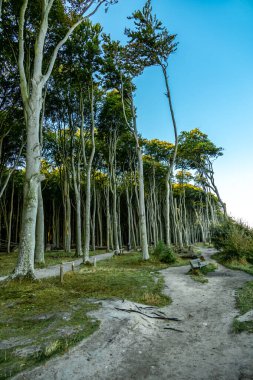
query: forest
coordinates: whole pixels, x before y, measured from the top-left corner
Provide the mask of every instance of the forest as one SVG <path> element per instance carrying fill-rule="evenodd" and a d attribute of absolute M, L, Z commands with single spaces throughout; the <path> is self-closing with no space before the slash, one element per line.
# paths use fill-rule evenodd
<path fill-rule="evenodd" d="M 93 17 L 103 10 L 104 16 L 124 0 L 0 0 L 0 325 L 0 378 L 60 380 L 176 379 L 253 379 L 252 348 L 253 317 L 253 230 L 245 224 L 230 217 L 215 180 L 215 163 L 223 154 L 223 149 L 210 139 L 205 130 L 178 124 L 177 101 L 174 97 L 172 59 L 176 62 L 181 40 L 154 13 L 151 0 L 143 1 L 143 7 L 129 14 L 127 28 L 122 29 L 123 42 L 113 39 Z M 158 91 L 149 84 L 148 88 L 154 99 L 164 96 L 167 119 L 165 125 L 152 124 L 152 137 L 163 127 L 167 141 L 148 137 L 148 126 L 140 124 L 140 106 L 137 102 L 138 82 L 150 68 L 159 72 L 164 84 Z M 148 117 L 152 110 L 144 109 Z"/>
<path fill-rule="evenodd" d="M 6 252 L 18 251 L 18 260 L 13 277 L 34 276 L 34 264 L 43 264 L 45 260 L 45 251 L 62 250 L 66 253 L 74 252 L 88 263 L 90 252 L 99 248 L 119 254 L 123 249 L 141 251 L 144 260 L 149 260 L 149 248 L 162 241 L 167 245 L 180 249 L 201 241 L 210 242 L 210 229 L 226 216 L 226 207 L 215 184 L 213 163 L 222 153 L 222 148 L 218 147 L 200 129 L 178 132 L 169 80 L 168 62 L 172 54 L 176 54 L 178 45 L 177 36 L 169 31 L 153 13 L 150 0 L 146 2 L 144 8 L 131 14 L 133 27 L 124 31 L 128 41 L 124 46 L 104 33 L 102 25 L 92 23 L 92 16 L 100 6 L 111 7 L 115 1 L 77 1 L 47 0 L 34 2 L 13 0 L 1 2 L 1 43 L 0 152 L 0 250 Z M 167 99 L 168 122 L 166 128 L 173 133 L 173 141 L 148 140 L 138 132 L 138 110 L 135 105 L 136 79 L 151 65 L 160 70 L 164 78 L 164 92 Z"/>

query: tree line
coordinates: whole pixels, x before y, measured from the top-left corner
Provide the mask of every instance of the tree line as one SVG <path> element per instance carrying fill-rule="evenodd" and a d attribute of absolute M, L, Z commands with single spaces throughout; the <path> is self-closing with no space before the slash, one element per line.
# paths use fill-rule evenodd
<path fill-rule="evenodd" d="M 161 241 L 181 247 L 200 241 L 207 241 L 210 237 L 210 227 L 226 214 L 226 207 L 219 194 L 214 178 L 213 161 L 222 155 L 222 149 L 218 147 L 200 130 L 178 132 L 169 83 L 168 60 L 177 48 L 176 35 L 170 34 L 153 13 L 150 0 L 146 2 L 145 6 L 132 14 L 133 27 L 125 30 L 128 42 L 124 46 L 104 33 L 101 25 L 92 23 L 90 18 L 100 6 L 111 7 L 115 1 L 95 0 L 78 1 L 50 0 L 22 1 L 12 0 L 1 3 L 1 45 L 0 144 L 0 248 L 9 251 L 18 246 L 19 258 L 13 277 L 34 276 L 34 262 L 43 263 L 45 247 L 52 249 L 63 249 L 68 252 L 75 248 L 76 256 L 83 256 L 84 263 L 89 261 L 89 252 L 99 246 L 119 253 L 122 247 L 141 249 L 144 261 L 149 259 L 149 246 Z M 168 128 L 173 128 L 174 142 L 145 139 L 138 131 L 137 110 L 135 104 L 135 78 L 143 73 L 146 67 L 156 66 L 163 73 L 165 94 L 168 101 Z"/>

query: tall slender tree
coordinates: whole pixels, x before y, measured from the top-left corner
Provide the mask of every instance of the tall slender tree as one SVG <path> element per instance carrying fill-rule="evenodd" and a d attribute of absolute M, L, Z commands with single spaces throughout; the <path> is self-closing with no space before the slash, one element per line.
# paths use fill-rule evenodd
<path fill-rule="evenodd" d="M 53 7 L 57 7 L 57 3 L 53 0 L 42 0 L 38 9 L 39 15 L 35 20 L 27 17 L 29 9 L 32 5 L 30 0 L 23 0 L 20 5 L 18 24 L 18 43 L 19 47 L 18 58 L 18 64 L 20 79 L 20 86 L 25 118 L 27 138 L 26 151 L 26 176 L 24 188 L 24 199 L 20 237 L 20 241 L 18 262 L 13 277 L 34 277 L 34 263 L 35 231 L 38 201 L 38 185 L 43 179 L 40 173 L 40 167 L 41 149 L 39 137 L 39 131 L 40 117 L 43 101 L 43 90 L 50 77 L 59 51 L 76 28 L 86 19 L 93 15 L 102 4 L 108 5 L 114 2 L 113 0 L 102 0 L 98 1 L 92 0 L 78 1 L 74 0 L 60 1 L 70 26 L 66 31 L 64 36 L 54 46 L 47 60 L 46 61 L 44 52 L 47 45 L 55 41 L 48 41 L 49 23 L 51 24 L 50 13 Z M 26 32 L 28 25 L 35 30 L 32 61 L 26 54 L 26 39 L 28 34 Z M 27 66 L 27 62 L 30 68 L 28 76 Z"/>
<path fill-rule="evenodd" d="M 168 32 L 167 28 L 163 26 L 161 21 L 157 19 L 156 15 L 153 15 L 151 0 L 148 0 L 142 10 L 135 11 L 130 18 L 134 20 L 135 29 L 126 29 L 125 32 L 129 39 L 127 47 L 128 56 L 130 61 L 135 63 L 136 68 L 139 69 L 140 74 L 144 68 L 152 66 L 158 66 L 161 68 L 165 82 L 166 90 L 166 95 L 168 100 L 174 135 L 174 152 L 172 157 L 168 162 L 168 167 L 166 181 L 166 243 L 170 245 L 170 207 L 171 177 L 173 173 L 173 169 L 177 153 L 178 141 L 178 136 L 177 127 L 170 89 L 168 71 L 168 60 L 170 56 L 177 49 L 177 44 L 175 41 L 176 35 Z"/>

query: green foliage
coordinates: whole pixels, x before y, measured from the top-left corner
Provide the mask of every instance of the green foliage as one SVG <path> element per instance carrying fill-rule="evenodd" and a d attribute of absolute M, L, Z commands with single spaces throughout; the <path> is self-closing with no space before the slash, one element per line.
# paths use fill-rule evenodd
<path fill-rule="evenodd" d="M 153 255 L 158 258 L 160 262 L 171 264 L 176 262 L 176 256 L 174 252 L 172 247 L 170 246 L 164 245 L 166 244 L 162 241 L 159 241 L 156 246 L 154 250 Z"/>
<path fill-rule="evenodd" d="M 159 65 L 165 69 L 168 64 L 168 57 L 177 49 L 177 43 L 175 42 L 176 34 L 170 34 L 166 27 L 164 27 L 161 21 L 157 19 L 156 15 L 153 15 L 151 3 L 151 0 L 148 0 L 142 10 L 135 11 L 130 18 L 134 20 L 135 30 L 127 29 L 126 28 L 125 33 L 129 39 L 127 47 L 127 51 L 129 58 L 139 69 L 139 74 L 143 71 L 145 67 Z"/>
<path fill-rule="evenodd" d="M 238 222 L 232 219 L 228 219 L 219 225 L 213 227 L 212 232 L 212 242 L 215 248 L 223 251 L 222 252 L 221 259 L 225 261 L 238 260 L 246 259 L 248 262 L 252 262 L 253 258 L 253 231 L 247 226 L 243 222 Z"/>
<path fill-rule="evenodd" d="M 250 281 L 245 284 L 242 288 L 237 291 L 236 296 L 236 305 L 238 309 L 239 309 L 241 314 L 244 314 L 253 309 L 253 281 Z M 253 320 L 245 322 L 241 322 L 236 319 L 235 319 L 233 324 L 233 328 L 235 332 L 239 332 L 246 331 L 253 333 Z"/>

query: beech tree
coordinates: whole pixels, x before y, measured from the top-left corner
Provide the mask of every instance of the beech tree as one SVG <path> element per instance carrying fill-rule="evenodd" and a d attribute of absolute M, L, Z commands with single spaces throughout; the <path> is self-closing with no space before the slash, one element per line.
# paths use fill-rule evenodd
<path fill-rule="evenodd" d="M 175 141 L 174 144 L 174 154 L 168 162 L 168 168 L 166 182 L 166 244 L 170 244 L 170 207 L 171 177 L 173 173 L 173 169 L 177 153 L 178 141 L 178 137 L 177 126 L 172 101 L 167 68 L 168 68 L 168 60 L 171 54 L 176 51 L 177 43 L 175 42 L 176 34 L 169 34 L 168 30 L 162 24 L 152 12 L 151 0 L 148 0 L 142 10 L 135 11 L 130 18 L 134 20 L 135 29 L 126 29 L 125 32 L 129 39 L 127 47 L 128 56 L 130 61 L 134 62 L 140 74 L 146 67 L 154 66 L 158 66 L 161 68 L 165 82 L 166 90 L 166 94 L 168 101 L 173 128 Z"/>
<path fill-rule="evenodd" d="M 39 132 L 40 118 L 43 101 L 43 91 L 51 75 L 59 50 L 65 43 L 76 28 L 86 19 L 93 15 L 102 4 L 108 5 L 115 0 L 92 0 L 80 1 L 72 0 L 60 2 L 60 6 L 64 11 L 70 25 L 62 38 L 54 46 L 48 59 L 45 59 L 44 50 L 47 44 L 54 42 L 48 40 L 50 17 L 50 13 L 53 7 L 59 6 L 59 4 L 53 0 L 44 0 L 38 3 L 37 11 L 39 15 L 35 20 L 26 18 L 30 7 L 35 5 L 28 0 L 23 0 L 19 8 L 18 31 L 18 64 L 20 79 L 20 86 L 25 118 L 27 138 L 26 147 L 26 175 L 24 189 L 24 199 L 20 237 L 19 256 L 17 265 L 13 277 L 34 277 L 34 262 L 35 232 L 38 201 L 38 185 L 44 179 L 40 172 L 41 147 L 39 137 Z M 26 55 L 26 41 L 27 35 L 26 31 L 29 24 L 35 31 L 33 50 L 33 58 L 31 61 Z M 30 70 L 28 76 L 27 63 L 29 59 Z"/>

